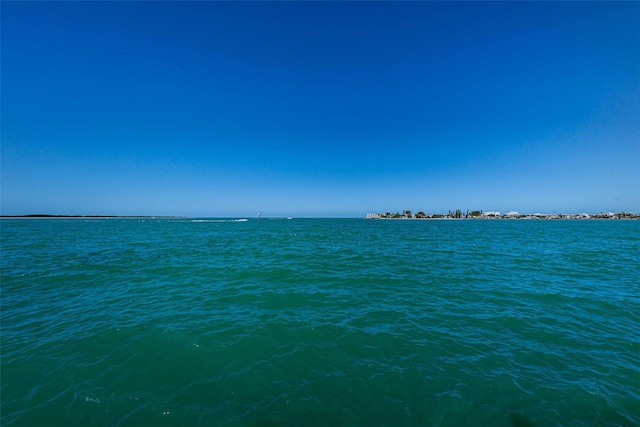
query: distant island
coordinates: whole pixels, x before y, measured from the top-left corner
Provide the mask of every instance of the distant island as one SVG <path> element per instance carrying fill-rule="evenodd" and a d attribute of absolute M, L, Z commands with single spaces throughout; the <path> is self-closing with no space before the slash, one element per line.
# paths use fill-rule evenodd
<path fill-rule="evenodd" d="M 67 215 L 45 214 L 29 214 L 25 215 L 0 215 L 0 218 L 35 218 L 33 219 L 42 218 L 50 218 L 55 219 L 59 218 L 64 219 L 66 218 L 71 219 L 170 219 L 185 218 L 180 216 L 161 216 L 139 215 L 130 215 L 126 216 L 118 215 Z"/>
<path fill-rule="evenodd" d="M 595 214 L 580 213 L 578 214 L 545 214 L 541 213 L 529 214 L 522 214 L 516 211 L 512 211 L 502 214 L 498 211 L 487 211 L 477 210 L 464 212 L 458 209 L 454 211 L 450 211 L 446 214 L 427 214 L 421 211 L 414 214 L 409 210 L 393 213 L 388 212 L 384 213 L 366 213 L 366 219 L 535 219 L 636 219 L 640 219 L 640 215 L 627 212 L 603 212 Z"/>

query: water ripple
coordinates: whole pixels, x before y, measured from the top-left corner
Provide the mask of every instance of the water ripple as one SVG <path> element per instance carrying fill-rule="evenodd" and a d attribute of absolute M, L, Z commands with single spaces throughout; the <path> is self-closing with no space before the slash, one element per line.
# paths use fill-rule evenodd
<path fill-rule="evenodd" d="M 399 425 L 632 425 L 640 423 L 639 351 L 640 275 L 638 222 L 359 221 L 355 220 L 226 221 L 2 221 L 2 425 Z"/>

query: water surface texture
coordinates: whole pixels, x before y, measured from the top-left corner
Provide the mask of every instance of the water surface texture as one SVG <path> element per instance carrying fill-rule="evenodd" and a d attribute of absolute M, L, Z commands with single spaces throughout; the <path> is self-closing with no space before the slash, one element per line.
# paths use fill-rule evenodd
<path fill-rule="evenodd" d="M 630 426 L 640 424 L 640 221 L 412 220 L 267 219 L 240 221 L 173 219 L 64 219 L 2 220 L 1 347 L 1 425 L 6 426 L 275 426 L 279 425 L 340 426 Z"/>

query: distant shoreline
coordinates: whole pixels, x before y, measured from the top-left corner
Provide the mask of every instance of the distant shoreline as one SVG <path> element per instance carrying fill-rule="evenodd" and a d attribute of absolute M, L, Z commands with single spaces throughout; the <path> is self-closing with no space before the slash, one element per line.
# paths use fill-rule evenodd
<path fill-rule="evenodd" d="M 573 216 L 553 217 L 526 216 L 524 217 L 498 217 L 494 218 L 480 217 L 458 218 L 437 217 L 413 218 L 364 218 L 368 220 L 379 220 L 400 221 L 404 220 L 413 221 L 431 220 L 432 221 L 463 220 L 519 220 L 640 220 L 640 215 L 632 215 L 634 216 L 621 218 L 615 217 L 610 218 L 608 217 L 598 217 L 594 216 L 586 217 Z"/>
<path fill-rule="evenodd" d="M 60 215 L 38 214 L 30 214 L 28 215 L 0 215 L 0 219 L 175 219 L 188 218 L 181 216 L 163 216 L 141 215 L 68 215 Z"/>
<path fill-rule="evenodd" d="M 457 216 L 454 214 L 436 214 L 428 215 L 396 214 L 390 215 L 374 213 L 368 213 L 364 219 L 371 220 L 640 220 L 640 214 L 627 213 L 623 212 L 617 213 L 610 213 L 588 214 L 584 213 L 580 214 L 519 214 L 515 215 L 509 214 L 502 215 L 490 214 L 484 214 L 476 216 L 468 215 Z M 64 215 L 42 214 L 28 214 L 26 215 L 0 215 L 0 220 L 7 219 L 25 219 L 29 220 L 38 219 L 82 219 L 86 220 L 97 219 L 143 219 L 148 220 L 161 219 L 184 219 L 205 218 L 200 216 L 196 217 L 186 216 L 154 215 Z"/>
<path fill-rule="evenodd" d="M 496 211 L 488 212 L 476 211 L 463 213 L 459 210 L 445 214 L 425 214 L 421 212 L 414 214 L 409 211 L 404 211 L 402 214 L 398 213 L 393 214 L 367 213 L 365 219 L 380 220 L 420 220 L 424 219 L 437 220 L 458 220 L 462 219 L 475 220 L 579 220 L 640 220 L 640 214 L 635 214 L 627 212 L 620 212 L 616 213 L 612 212 L 593 214 L 582 213 L 578 214 L 521 214 L 517 212 L 511 212 L 502 215 Z"/>

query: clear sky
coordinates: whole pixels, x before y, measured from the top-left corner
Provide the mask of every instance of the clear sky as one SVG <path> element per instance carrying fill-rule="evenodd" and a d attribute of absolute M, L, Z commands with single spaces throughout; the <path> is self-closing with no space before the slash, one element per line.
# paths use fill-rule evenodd
<path fill-rule="evenodd" d="M 554 213 L 640 211 L 640 2 L 34 2 L 1 2 L 1 214 L 124 214 L 216 216 L 363 216 L 368 212 L 412 210 L 433 213 L 459 209 Z"/>

